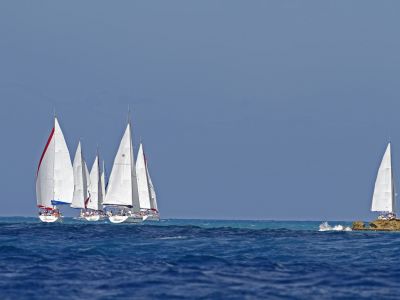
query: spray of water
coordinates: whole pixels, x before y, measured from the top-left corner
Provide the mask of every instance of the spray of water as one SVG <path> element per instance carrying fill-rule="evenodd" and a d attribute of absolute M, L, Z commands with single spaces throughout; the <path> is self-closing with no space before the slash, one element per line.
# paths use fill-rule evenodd
<path fill-rule="evenodd" d="M 349 227 L 345 226 L 338 224 L 340 225 L 331 226 L 327 223 L 329 222 L 324 222 L 319 225 L 319 231 L 351 231 L 353 230 Z"/>

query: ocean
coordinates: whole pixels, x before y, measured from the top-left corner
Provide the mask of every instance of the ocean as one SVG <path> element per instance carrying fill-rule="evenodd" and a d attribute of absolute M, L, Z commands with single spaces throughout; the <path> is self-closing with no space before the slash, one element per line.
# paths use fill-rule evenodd
<path fill-rule="evenodd" d="M 400 233 L 337 231 L 318 231 L 321 222 L 180 220 L 163 220 L 159 223 L 129 224 L 89 223 L 67 218 L 60 224 L 41 224 L 37 218 L 4 218 L 0 219 L 0 299 L 207 299 L 344 299 L 355 298 L 394 299 L 399 297 L 400 281 Z M 331 226 L 337 225 L 350 226 L 346 222 L 329 222 Z"/>

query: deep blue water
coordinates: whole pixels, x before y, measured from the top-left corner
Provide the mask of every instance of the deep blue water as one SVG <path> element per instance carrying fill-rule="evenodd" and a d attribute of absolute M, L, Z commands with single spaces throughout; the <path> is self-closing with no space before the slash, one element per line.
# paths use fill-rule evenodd
<path fill-rule="evenodd" d="M 62 224 L 42 224 L 35 218 L 0 218 L 0 299 L 144 299 L 148 298 L 165 299 L 231 299 L 290 298 L 294 299 L 349 298 L 398 298 L 400 286 L 400 233 L 318 232 L 319 222 L 234 221 L 186 220 L 165 220 L 157 224 L 137 225 L 133 224 L 119 225 L 104 223 L 86 223 L 67 218 Z"/>

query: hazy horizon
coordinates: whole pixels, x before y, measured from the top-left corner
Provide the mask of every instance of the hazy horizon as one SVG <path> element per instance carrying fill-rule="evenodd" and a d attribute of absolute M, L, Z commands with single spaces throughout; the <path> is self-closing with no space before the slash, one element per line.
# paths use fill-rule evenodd
<path fill-rule="evenodd" d="M 66 138 L 72 159 L 79 139 L 89 166 L 93 163 L 97 144 L 109 175 L 116 150 L 126 125 L 127 107 L 131 106 L 135 152 L 142 137 L 156 191 L 162 218 L 297 220 L 369 220 L 376 215 L 369 212 L 376 173 L 388 141 L 392 140 L 395 175 L 400 174 L 400 135 L 398 131 L 400 52 L 400 42 L 397 37 L 399 3 L 395 1 L 334 1 L 210 1 L 90 1 L 47 2 L 1 1 L 0 6 L 0 100 L 2 104 L 0 130 L 3 146 L 0 151 L 3 169 L 0 176 L 3 189 L 1 216 L 36 216 L 35 170 L 51 128 L 54 107 Z"/>

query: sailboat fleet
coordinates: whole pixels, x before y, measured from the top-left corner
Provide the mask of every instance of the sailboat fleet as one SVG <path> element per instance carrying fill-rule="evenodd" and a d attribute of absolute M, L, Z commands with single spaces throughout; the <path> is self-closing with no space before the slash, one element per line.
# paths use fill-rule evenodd
<path fill-rule="evenodd" d="M 140 143 L 136 165 L 135 161 L 132 140 L 132 129 L 129 121 L 114 160 L 108 183 L 106 185 L 104 161 L 101 168 L 98 150 L 90 173 L 83 155 L 81 141 L 78 144 L 72 164 L 65 138 L 56 117 L 54 117 L 54 125 L 39 161 L 36 176 L 36 185 L 37 205 L 39 209 L 39 219 L 43 222 L 53 222 L 60 221 L 62 217 L 58 206 L 69 205 L 73 208 L 80 210 L 79 218 L 89 221 L 98 221 L 106 218 L 113 223 L 121 223 L 126 222 L 139 223 L 146 220 L 160 221 L 155 190 L 151 180 L 142 143 Z"/>

